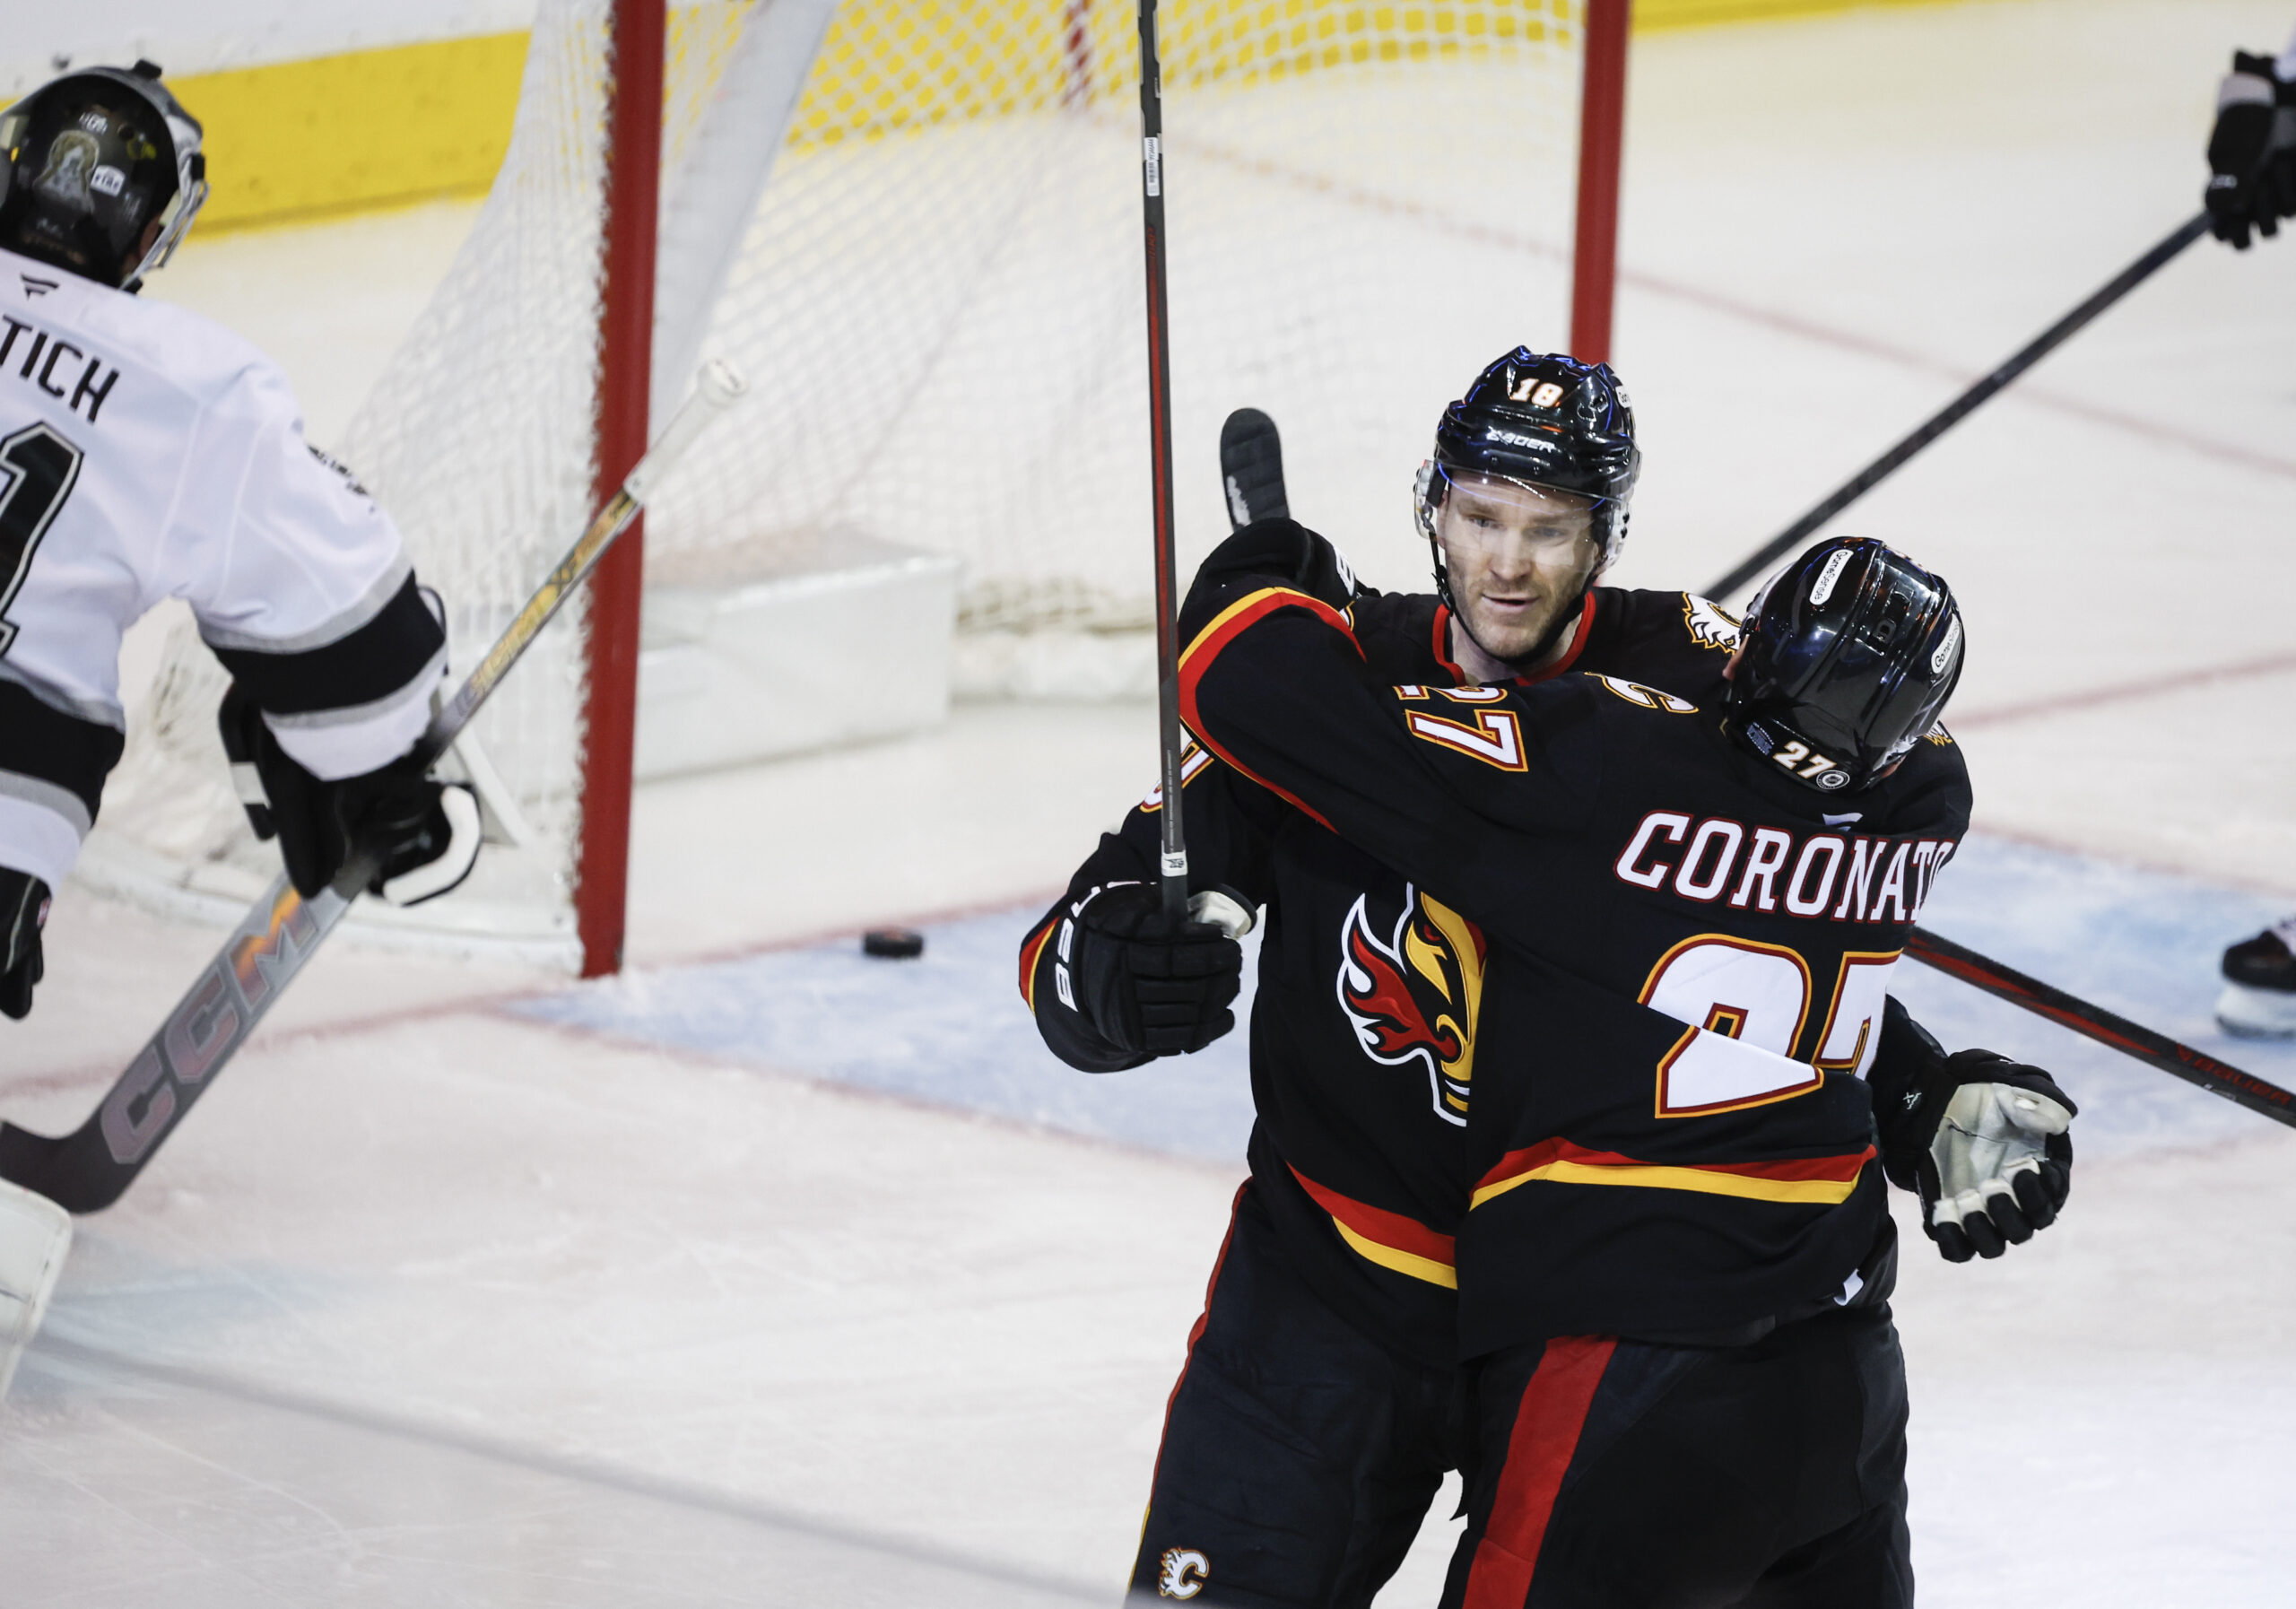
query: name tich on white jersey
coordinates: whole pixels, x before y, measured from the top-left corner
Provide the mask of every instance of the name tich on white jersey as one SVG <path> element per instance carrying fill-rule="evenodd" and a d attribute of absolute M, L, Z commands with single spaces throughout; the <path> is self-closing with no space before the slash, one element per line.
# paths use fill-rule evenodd
<path fill-rule="evenodd" d="M 0 372 L 20 382 L 31 384 L 93 425 L 119 376 L 119 370 L 101 357 L 83 351 L 74 342 L 13 315 L 0 314 Z"/>

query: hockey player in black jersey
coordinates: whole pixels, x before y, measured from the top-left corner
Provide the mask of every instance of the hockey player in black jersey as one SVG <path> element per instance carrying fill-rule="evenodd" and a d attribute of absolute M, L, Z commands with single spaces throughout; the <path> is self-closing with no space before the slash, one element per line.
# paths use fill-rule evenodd
<path fill-rule="evenodd" d="M 132 294 L 182 239 L 207 192 L 201 126 L 161 83 L 158 66 L 76 68 L 0 111 L 0 1013 L 22 1018 L 44 969 L 41 931 L 52 891 L 76 860 L 125 740 L 117 662 L 124 629 L 164 596 L 181 596 L 235 683 L 222 711 L 223 741 L 258 836 L 278 838 L 291 877 L 307 897 L 331 883 L 356 842 L 382 850 L 377 891 L 404 903 L 447 891 L 466 874 L 478 848 L 480 813 L 466 789 L 445 787 L 406 760 L 444 671 L 446 641 L 434 598 L 418 587 L 398 530 L 349 474 L 309 449 L 285 377 L 243 342 L 183 309 L 139 300 Z"/>
<path fill-rule="evenodd" d="M 1135 1586 L 1155 1589 L 1175 1550 L 1221 1540 L 1213 1602 L 1365 1603 L 1401 1559 L 1445 1470 L 1460 1465 L 1470 1442 L 1458 1356 L 1456 1231 L 1473 1187 L 1458 1142 L 1478 1062 L 1505 1027 L 1484 1021 L 1485 938 L 1453 909 L 1200 752 L 1190 755 L 1184 798 L 1198 885 L 1222 884 L 1268 913 L 1253 1033 L 1254 1091 L 1261 1116 L 1252 1168 L 1169 1422 Z M 1244 573 L 1271 570 L 1351 599 L 1358 641 L 1390 680 L 1435 686 L 1597 669 L 1656 688 L 1716 689 L 1738 627 L 1703 599 L 1592 586 L 1618 547 L 1635 470 L 1631 415 L 1607 370 L 1518 351 L 1494 363 L 1444 416 L 1420 490 L 1422 522 L 1438 559 L 1439 596 L 1383 596 L 1356 589 L 1329 544 L 1286 521 L 1258 523 L 1214 559 Z M 1155 795 L 1080 868 L 1069 894 L 1023 944 L 1022 984 L 1049 1043 L 1074 1065 L 1106 1071 L 1199 1046 L 1227 1028 L 1235 947 L 1211 929 L 1170 936 L 1155 914 Z M 1239 519 L 1265 509 L 1266 483 L 1246 470 L 1231 494 Z M 1519 446 L 1561 418 L 1566 461 Z M 1933 1053 L 1894 1008 L 1892 1039 L 1904 1056 Z M 1561 565 L 1532 536 L 1561 524 Z M 1289 1383 L 1266 1362 L 1277 1348 L 1301 1364 Z"/>
<path fill-rule="evenodd" d="M 1426 1133 L 1465 1114 L 1482 1028 L 1481 933 L 1380 864 L 1336 842 L 1201 752 L 1185 787 L 1194 861 L 1204 882 L 1224 882 L 1270 913 L 1253 1053 L 1262 1124 L 1253 1147 L 1254 1169 L 1169 1427 L 1136 1582 L 1145 1589 L 1162 1572 L 1166 1519 L 1184 1532 L 1193 1493 L 1215 1507 L 1243 1481 L 1269 1515 L 1285 1489 L 1303 1513 L 1283 1546 L 1257 1544 L 1299 1602 L 1361 1602 L 1398 1561 L 1443 1468 L 1459 1462 L 1453 1228 L 1468 1187 L 1442 1178 L 1450 1158 Z M 1439 562 L 1439 596 L 1382 597 L 1355 590 L 1326 544 L 1289 523 L 1265 524 L 1225 548 L 1215 564 L 1275 570 L 1315 587 L 1344 587 L 1364 651 L 1394 679 L 1442 685 L 1520 670 L 1530 680 L 1577 664 L 1691 693 L 1714 684 L 1737 634 L 1735 621 L 1687 595 L 1587 590 L 1623 533 L 1623 498 L 1633 479 L 1631 418 L 1606 370 L 1518 352 L 1494 364 L 1444 417 L 1419 503 Z M 1069 896 L 1029 938 L 1022 978 L 1049 1041 L 1077 1065 L 1109 1069 L 1203 1043 L 1224 1026 L 1223 940 L 1126 936 L 1154 926 L 1153 902 L 1122 883 L 1153 882 L 1154 796 L 1079 872 Z M 1234 1423 L 1232 1379 L 1255 1372 L 1271 1325 L 1322 1337 L 1321 1364 L 1356 1380 L 1310 1431 L 1239 1448 Z M 1533 473 L 1619 493 L 1598 543 L 1544 592 L 1544 618 L 1483 607 L 1523 602 L 1530 529 L 1568 500 L 1518 483 Z M 1577 464 L 1535 463 L 1516 443 L 1559 412 Z M 1520 524 L 1484 558 L 1452 527 L 1465 512 Z M 1344 1068 L 1403 1068 L 1427 1080 L 1413 1119 L 1407 1080 L 1341 1085 Z M 1918 1055 L 1925 1038 L 1894 1012 L 1892 1043 Z M 1230 490 L 1243 514 L 1264 508 L 1265 481 Z M 1484 494 L 1450 500 L 1455 481 Z"/>
<path fill-rule="evenodd" d="M 1476 1361 L 1467 1529 L 1449 1578 L 1447 1605 L 1908 1604 L 1912 1588 L 1903 1515 L 1904 1376 L 1885 1304 L 1894 1259 L 1881 1174 L 1920 1189 L 1941 1250 L 2047 1224 L 2065 1198 L 2072 1107 L 2045 1074 L 1983 1052 L 1883 1051 L 1909 1027 L 1886 1001 L 1886 976 L 1968 818 L 1960 755 L 1934 721 L 1960 672 L 1963 628 L 1944 586 L 1879 544 L 1834 538 L 1787 568 L 1757 602 L 1728 682 L 1694 700 L 1599 673 L 1526 686 L 1441 689 L 1387 683 L 1354 639 L 1342 592 L 1316 597 L 1285 573 L 1209 566 L 1183 612 L 1182 710 L 1211 751 L 1395 867 L 1483 936 L 1481 1013 L 1465 1149 L 1474 1185 L 1453 1245 L 1462 1354 Z"/>

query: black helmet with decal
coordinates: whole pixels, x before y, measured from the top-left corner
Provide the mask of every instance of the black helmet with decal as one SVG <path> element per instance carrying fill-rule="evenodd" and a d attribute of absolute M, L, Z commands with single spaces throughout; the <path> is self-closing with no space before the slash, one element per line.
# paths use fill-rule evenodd
<path fill-rule="evenodd" d="M 141 60 L 131 69 L 100 66 L 74 70 L 36 90 L 0 113 L 0 246 L 108 285 L 134 291 L 145 274 L 166 263 L 206 196 L 201 126 L 161 83 L 159 66 Z"/>
<path fill-rule="evenodd" d="M 1461 397 L 1447 406 L 1436 428 L 1433 457 L 1421 469 L 1417 497 L 1422 530 L 1431 539 L 1449 476 L 1456 474 L 1492 475 L 1584 496 L 1592 503 L 1604 565 L 1615 561 L 1626 535 L 1629 500 L 1639 471 L 1631 407 L 1616 374 L 1606 365 L 1519 347 L 1488 365 Z"/>
<path fill-rule="evenodd" d="M 1750 747 L 1804 784 L 1824 793 L 1852 792 L 1871 783 L 1934 728 L 1963 667 L 1964 633 L 1959 609 L 1946 582 L 1878 540 L 1837 536 L 1814 544 L 1770 579 L 1752 602 L 1744 624 L 1741 654 L 1725 701 L 1730 730 Z"/>

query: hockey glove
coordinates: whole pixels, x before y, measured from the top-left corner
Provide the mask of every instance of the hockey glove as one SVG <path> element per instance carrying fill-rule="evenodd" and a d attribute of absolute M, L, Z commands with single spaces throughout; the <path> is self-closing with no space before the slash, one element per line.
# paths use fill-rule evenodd
<path fill-rule="evenodd" d="M 1241 528 L 1213 550 L 1201 564 L 1190 591 L 1248 576 L 1279 580 L 1337 609 L 1345 610 L 1364 591 L 1344 556 L 1326 538 L 1287 518 L 1272 518 Z"/>
<path fill-rule="evenodd" d="M 29 1015 L 34 988 L 43 977 L 44 964 L 41 933 L 51 902 L 50 891 L 43 880 L 15 869 L 0 868 L 0 1013 L 19 1021 Z"/>
<path fill-rule="evenodd" d="M 450 891 L 469 875 L 481 845 L 482 822 L 474 794 L 465 785 L 439 783 L 408 757 L 352 778 L 320 779 L 283 751 L 257 706 L 234 685 L 222 702 L 218 719 L 239 794 L 258 839 L 278 839 L 290 879 L 302 897 L 311 899 L 335 881 L 355 848 L 372 848 L 379 865 L 366 889 L 398 905 L 413 905 Z"/>
<path fill-rule="evenodd" d="M 2276 234 L 2279 218 L 2296 214 L 2296 86 L 2279 83 L 2273 59 L 2239 52 L 2220 88 L 2217 116 L 2206 152 L 2213 173 L 2204 196 L 2215 236 L 2245 251 L 2252 229 L 2268 238 Z"/>
<path fill-rule="evenodd" d="M 1925 1031 L 1913 1028 L 1933 1052 L 1896 1100 L 1897 1113 L 1881 1112 L 1884 1170 L 1893 1182 L 1919 1192 L 1925 1231 L 1950 1263 L 1999 1257 L 2007 1245 L 2022 1243 L 2053 1222 L 2068 1197 L 2074 1152 L 2068 1128 L 2078 1109 L 2045 1071 L 1977 1048 L 1943 1057 Z"/>
<path fill-rule="evenodd" d="M 1126 1056 L 1194 1053 L 1232 1030 L 1235 1019 L 1230 1006 L 1238 994 L 1242 966 L 1241 949 L 1231 934 L 1248 929 L 1249 917 L 1241 904 L 1223 893 L 1195 895 L 1189 918 L 1175 925 L 1164 913 L 1158 886 L 1126 883 L 1095 891 L 1063 925 L 1056 941 L 1060 948 L 1074 1008 L 1100 1039 Z"/>

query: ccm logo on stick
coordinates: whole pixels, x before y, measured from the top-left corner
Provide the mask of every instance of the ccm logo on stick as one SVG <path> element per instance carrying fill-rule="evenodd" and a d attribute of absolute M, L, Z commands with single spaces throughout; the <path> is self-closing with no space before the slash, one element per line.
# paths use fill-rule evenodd
<path fill-rule="evenodd" d="M 308 960 L 321 935 L 318 921 L 308 905 L 289 892 L 267 912 L 260 926 L 244 926 L 225 955 L 213 964 L 100 1109 L 100 1128 L 113 1161 L 123 1166 L 137 1162 L 165 1135 L 180 1111 L 195 1099 L 204 1078 L 250 1028 L 269 999 Z"/>

